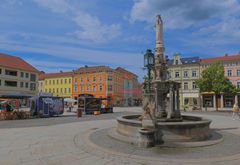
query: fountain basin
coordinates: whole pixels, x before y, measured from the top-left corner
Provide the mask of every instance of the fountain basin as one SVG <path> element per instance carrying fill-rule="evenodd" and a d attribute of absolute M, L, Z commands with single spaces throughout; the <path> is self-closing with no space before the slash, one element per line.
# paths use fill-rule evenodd
<path fill-rule="evenodd" d="M 155 129 L 161 130 L 163 134 L 163 138 L 162 138 L 164 142 L 184 142 L 199 141 L 203 141 L 209 139 L 211 136 L 211 132 L 209 128 L 211 121 L 211 120 L 200 117 L 194 116 L 189 116 L 183 115 L 182 118 L 183 120 L 180 122 L 160 122 L 162 121 L 157 122 L 157 128 Z M 118 123 L 117 128 L 117 132 L 121 135 L 135 139 L 137 139 L 137 138 L 139 134 L 139 129 L 142 128 L 142 122 L 137 119 L 141 116 L 139 115 L 129 115 L 125 116 L 122 116 L 117 118 Z"/>

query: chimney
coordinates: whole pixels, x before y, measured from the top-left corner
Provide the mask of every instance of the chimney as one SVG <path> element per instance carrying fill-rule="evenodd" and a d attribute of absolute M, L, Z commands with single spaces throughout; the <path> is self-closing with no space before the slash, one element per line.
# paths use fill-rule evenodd
<path fill-rule="evenodd" d="M 228 56 L 228 53 L 226 53 L 225 56 Z"/>
<path fill-rule="evenodd" d="M 60 69 L 60 73 L 63 73 L 62 69 L 61 71 Z"/>

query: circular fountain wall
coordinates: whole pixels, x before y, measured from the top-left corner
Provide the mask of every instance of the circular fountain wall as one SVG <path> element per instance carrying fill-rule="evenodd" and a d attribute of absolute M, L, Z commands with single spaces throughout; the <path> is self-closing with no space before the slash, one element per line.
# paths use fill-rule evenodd
<path fill-rule="evenodd" d="M 159 130 L 162 131 L 163 135 L 163 140 L 164 142 L 168 141 L 177 142 L 188 142 L 201 141 L 209 139 L 211 137 L 211 133 L 209 127 L 211 120 L 200 117 L 192 116 L 187 116 L 183 115 L 182 118 L 184 119 L 180 122 L 157 122 L 157 129 L 161 129 Z M 138 119 L 141 115 L 129 115 L 127 116 L 122 116 L 117 118 L 118 123 L 117 128 L 117 133 L 123 136 L 129 137 L 136 140 L 139 134 L 139 129 L 142 128 L 142 122 Z"/>

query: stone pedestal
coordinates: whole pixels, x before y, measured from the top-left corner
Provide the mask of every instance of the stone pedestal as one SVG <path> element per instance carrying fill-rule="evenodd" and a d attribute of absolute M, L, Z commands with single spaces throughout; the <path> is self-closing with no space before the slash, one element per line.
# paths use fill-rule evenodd
<path fill-rule="evenodd" d="M 139 131 L 138 142 L 138 146 L 141 147 L 145 148 L 154 147 L 155 145 L 155 129 L 149 128 L 140 128 Z"/>

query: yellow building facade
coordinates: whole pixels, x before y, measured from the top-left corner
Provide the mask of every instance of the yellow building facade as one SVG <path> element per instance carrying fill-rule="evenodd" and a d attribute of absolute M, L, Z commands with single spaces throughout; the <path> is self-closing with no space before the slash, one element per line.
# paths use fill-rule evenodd
<path fill-rule="evenodd" d="M 47 73 L 40 76 L 44 83 L 44 92 L 48 93 L 52 93 L 54 97 L 55 96 L 67 98 L 71 98 L 72 96 L 72 89 L 73 73 L 71 72 L 62 72 L 58 73 Z"/>

